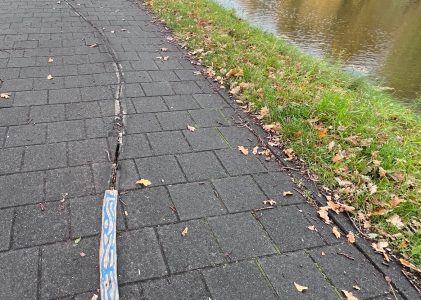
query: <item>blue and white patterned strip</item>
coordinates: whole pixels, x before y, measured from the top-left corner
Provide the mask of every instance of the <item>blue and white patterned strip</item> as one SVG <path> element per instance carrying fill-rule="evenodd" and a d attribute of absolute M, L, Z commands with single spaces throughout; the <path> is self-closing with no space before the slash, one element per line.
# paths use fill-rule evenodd
<path fill-rule="evenodd" d="M 116 236 L 116 215 L 118 191 L 116 190 L 106 190 L 104 196 L 102 214 L 102 223 L 101 238 L 99 258 L 100 268 L 100 280 L 101 300 L 118 300 L 119 298 L 117 275 L 117 259 Z"/>

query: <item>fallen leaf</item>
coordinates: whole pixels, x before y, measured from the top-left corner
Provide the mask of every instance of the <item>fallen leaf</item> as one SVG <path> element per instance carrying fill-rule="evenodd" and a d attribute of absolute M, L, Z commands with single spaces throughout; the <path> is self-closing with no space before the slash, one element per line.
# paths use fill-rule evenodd
<path fill-rule="evenodd" d="M 381 216 L 387 213 L 387 210 L 384 208 L 381 208 L 377 209 L 370 214 L 373 216 Z"/>
<path fill-rule="evenodd" d="M 248 155 L 249 151 L 248 149 L 243 146 L 238 146 L 238 150 L 244 155 Z"/>
<path fill-rule="evenodd" d="M 48 63 L 52 63 L 54 61 L 53 57 L 49 57 L 48 59 Z"/>
<path fill-rule="evenodd" d="M 386 220 L 388 222 L 395 226 L 399 229 L 403 228 L 405 225 L 402 221 L 400 216 L 397 214 L 394 215 Z"/>
<path fill-rule="evenodd" d="M 84 252 L 80 252 L 80 256 L 83 257 L 87 256 L 86 255 Z"/>
<path fill-rule="evenodd" d="M 326 206 L 324 207 L 320 207 L 319 211 L 318 212 L 319 216 L 326 224 L 330 224 L 332 222 L 329 217 L 328 214 L 328 207 Z"/>
<path fill-rule="evenodd" d="M 90 299 L 93 300 L 98 300 L 98 295 L 97 294 L 93 294 L 92 298 Z"/>
<path fill-rule="evenodd" d="M 348 236 L 346 236 L 349 243 L 355 243 L 355 234 L 354 236 L 353 232 L 350 231 L 347 235 Z"/>
<path fill-rule="evenodd" d="M 321 128 L 319 129 L 318 130 L 318 134 L 319 138 L 323 138 L 326 137 L 327 133 L 327 129 L 325 128 Z"/>
<path fill-rule="evenodd" d="M 1 93 L 0 96 L 0 98 L 9 99 L 11 94 L 12 93 Z"/>
<path fill-rule="evenodd" d="M 294 195 L 293 194 L 293 193 L 289 191 L 285 191 L 284 193 L 283 191 L 283 196 L 285 197 Z"/>
<path fill-rule="evenodd" d="M 387 174 L 387 172 L 381 167 L 379 167 L 378 171 L 380 178 L 382 178 L 386 176 Z"/>
<path fill-rule="evenodd" d="M 193 132 L 197 129 L 195 127 L 188 125 L 187 126 L 188 130 L 192 132 Z"/>
<path fill-rule="evenodd" d="M 408 247 L 409 245 L 409 241 L 405 239 L 406 240 L 402 240 L 399 245 L 399 248 L 404 249 Z"/>
<path fill-rule="evenodd" d="M 383 248 L 385 248 L 389 245 L 388 242 L 384 241 L 379 241 L 376 243 L 372 243 L 371 245 L 374 250 L 379 253 L 384 253 L 387 251 Z"/>
<path fill-rule="evenodd" d="M 49 80 L 53 79 L 53 77 L 50 73 L 47 77 L 48 81 Z"/>
<path fill-rule="evenodd" d="M 294 282 L 295 288 L 300 292 L 305 292 L 303 291 L 308 290 L 308 287 L 306 287 L 296 283 L 297 282 Z"/>
<path fill-rule="evenodd" d="M 346 299 L 347 300 L 357 300 L 359 299 L 355 297 L 352 293 L 353 292 L 349 292 L 345 290 L 342 290 L 342 293 L 345 295 Z"/>
<path fill-rule="evenodd" d="M 371 183 L 368 183 L 367 187 L 368 187 L 370 194 L 371 195 L 372 195 L 377 192 L 377 186 L 374 184 L 370 182 Z"/>
<path fill-rule="evenodd" d="M 99 44 L 95 43 L 87 46 L 90 48 L 94 48 L 98 46 L 98 45 Z"/>
<path fill-rule="evenodd" d="M 286 161 L 287 160 L 289 161 L 294 159 L 295 158 L 295 154 L 293 149 L 291 148 L 287 148 L 289 149 L 284 149 L 283 151 L 284 153 L 287 157 Z"/>
<path fill-rule="evenodd" d="M 75 245 L 79 244 L 81 240 L 81 237 L 80 237 L 76 239 L 75 238 L 74 243 Z"/>
<path fill-rule="evenodd" d="M 151 185 L 151 181 L 150 181 L 146 179 L 141 179 L 137 181 L 136 180 L 136 184 L 142 185 L 142 186 L 146 187 L 150 185 Z"/>
<path fill-rule="evenodd" d="M 243 69 L 242 69 L 238 67 L 235 68 L 234 68 L 228 71 L 228 73 L 226 75 L 227 78 L 234 77 L 239 77 L 244 76 L 244 72 Z"/>
<path fill-rule="evenodd" d="M 165 56 L 161 59 L 164 61 L 168 61 L 169 60 L 169 56 Z"/>
<path fill-rule="evenodd" d="M 261 108 L 259 112 L 259 119 L 262 119 L 269 114 L 269 110 L 268 107 L 265 106 Z"/>
<path fill-rule="evenodd" d="M 391 202 L 391 206 L 392 208 L 396 207 L 400 205 L 400 203 L 404 202 L 405 200 L 400 198 L 395 195 L 392 198 Z"/>
<path fill-rule="evenodd" d="M 331 141 L 328 145 L 328 150 L 331 151 L 332 151 L 335 145 L 335 141 Z"/>
<path fill-rule="evenodd" d="M 252 152 L 255 156 L 258 152 L 258 146 L 255 146 L 252 151 Z"/>
<path fill-rule="evenodd" d="M 342 187 L 351 186 L 352 184 L 352 182 L 345 180 L 340 179 L 342 178 L 336 177 L 335 179 L 338 183 L 340 187 Z"/>
<path fill-rule="evenodd" d="M 332 233 L 334 234 L 337 239 L 339 239 L 341 236 L 341 234 L 336 226 L 335 225 L 332 229 Z"/>
<path fill-rule="evenodd" d="M 188 227 L 185 227 L 181 233 L 181 234 L 183 237 L 187 235 L 188 233 Z"/>
<path fill-rule="evenodd" d="M 344 150 L 340 151 L 332 157 L 332 162 L 336 162 L 341 161 L 347 157 L 346 151 L 342 151 Z"/>
<path fill-rule="evenodd" d="M 353 285 L 353 288 L 357 290 L 361 290 L 361 288 L 357 285 Z"/>
<path fill-rule="evenodd" d="M 317 231 L 317 228 L 313 225 L 309 226 L 307 228 L 312 231 Z"/>
<path fill-rule="evenodd" d="M 267 199 L 269 200 L 265 200 L 264 199 L 263 204 L 271 206 L 276 206 L 277 204 L 277 202 L 276 201 L 272 199 Z"/>
<path fill-rule="evenodd" d="M 161 48 L 160 51 L 165 52 L 169 51 L 168 50 L 167 48 Z"/>
<path fill-rule="evenodd" d="M 275 123 L 267 124 L 263 125 L 263 129 L 268 132 L 276 133 L 280 131 L 282 127 L 280 123 L 278 122 L 273 122 Z"/>
<path fill-rule="evenodd" d="M 420 273 L 421 273 L 421 269 L 418 268 L 414 265 L 408 261 L 402 258 L 399 259 L 399 260 L 402 265 L 409 268 L 414 270 Z"/>

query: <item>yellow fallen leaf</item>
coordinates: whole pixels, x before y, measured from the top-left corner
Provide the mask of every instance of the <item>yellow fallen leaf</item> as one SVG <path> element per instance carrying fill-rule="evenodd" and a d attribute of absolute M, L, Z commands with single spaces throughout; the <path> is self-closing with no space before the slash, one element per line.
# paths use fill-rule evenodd
<path fill-rule="evenodd" d="M 352 293 L 353 292 L 349 292 L 345 290 L 342 290 L 342 291 L 346 298 L 346 300 L 357 300 L 359 299 L 355 297 Z"/>
<path fill-rule="evenodd" d="M 181 234 L 183 237 L 187 235 L 188 233 L 188 227 L 185 227 L 181 233 Z"/>
<path fill-rule="evenodd" d="M 136 180 L 136 184 L 142 185 L 142 186 L 146 187 L 152 184 L 151 181 L 150 181 L 146 179 L 141 179 L 137 181 Z"/>
<path fill-rule="evenodd" d="M 187 126 L 188 130 L 192 132 L 193 132 L 197 129 L 195 127 L 188 125 Z"/>
<path fill-rule="evenodd" d="M 283 196 L 285 197 L 294 195 L 293 194 L 293 193 L 289 191 L 285 191 L 284 193 L 283 191 Z"/>
<path fill-rule="evenodd" d="M 0 96 L 0 98 L 9 99 L 11 94 L 9 93 L 1 93 Z"/>
<path fill-rule="evenodd" d="M 346 236 L 349 243 L 355 243 L 355 234 L 354 236 L 353 232 L 350 231 L 347 235 L 348 236 Z"/>
<path fill-rule="evenodd" d="M 248 155 L 249 151 L 248 149 L 243 146 L 238 146 L 238 150 L 244 155 Z"/>
<path fill-rule="evenodd" d="M 339 239 L 341 237 L 341 233 L 340 232 L 336 226 L 335 225 L 332 229 L 332 233 L 334 234 L 337 239 Z"/>
<path fill-rule="evenodd" d="M 263 204 L 271 206 L 276 206 L 277 204 L 277 202 L 276 201 L 272 199 L 267 199 L 269 200 L 265 200 L 264 199 Z"/>
<path fill-rule="evenodd" d="M 308 287 L 304 286 L 301 285 L 296 283 L 295 281 L 294 284 L 294 285 L 296 289 L 300 292 L 304 292 L 304 291 L 308 290 Z"/>
<path fill-rule="evenodd" d="M 53 79 L 53 77 L 50 73 L 47 77 L 48 81 L 49 80 Z"/>
<path fill-rule="evenodd" d="M 318 130 L 318 134 L 319 138 L 323 138 L 326 137 L 327 133 L 327 129 L 325 128 L 321 128 L 319 129 Z"/>
<path fill-rule="evenodd" d="M 48 59 L 48 63 L 52 63 L 54 61 L 53 57 L 49 57 Z"/>

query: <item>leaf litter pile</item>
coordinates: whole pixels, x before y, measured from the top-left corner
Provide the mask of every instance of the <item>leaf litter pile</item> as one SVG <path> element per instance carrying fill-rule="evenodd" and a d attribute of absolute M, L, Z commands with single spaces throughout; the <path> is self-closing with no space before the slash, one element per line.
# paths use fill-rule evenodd
<path fill-rule="evenodd" d="M 189 49 L 192 63 L 203 67 L 200 73 L 212 79 L 223 89 L 227 89 L 244 111 L 251 113 L 269 135 L 267 142 L 269 146 L 281 148 L 287 162 L 293 162 L 322 187 L 323 194 L 327 195 L 331 205 L 320 210 L 319 215 L 326 223 L 330 223 L 328 211 L 349 214 L 361 234 L 372 239 L 373 243 L 388 242 L 388 259 L 393 249 L 399 251 L 402 265 L 417 273 L 421 265 L 421 218 L 420 214 L 421 174 L 421 152 L 419 146 L 420 121 L 412 112 L 395 103 L 391 98 L 363 80 L 347 75 L 336 67 L 305 55 L 283 41 L 252 27 L 209 0 L 150 0 L 146 1 L 175 33 L 177 38 L 166 39 Z M 256 154 L 257 150 L 239 145 L 238 150 L 244 155 Z M 347 232 L 347 241 L 353 241 L 356 237 Z M 270 160 L 270 149 L 263 149 L 267 153 Z"/>

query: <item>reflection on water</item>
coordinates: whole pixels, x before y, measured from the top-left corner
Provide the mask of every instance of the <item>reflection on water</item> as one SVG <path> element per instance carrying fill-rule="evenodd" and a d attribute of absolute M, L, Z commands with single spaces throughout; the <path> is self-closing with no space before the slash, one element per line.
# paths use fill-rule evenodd
<path fill-rule="evenodd" d="M 283 37 L 306 52 L 316 56 L 336 59 L 340 58 L 347 70 L 354 72 L 366 74 L 380 80 L 384 85 L 395 88 L 397 97 L 409 102 L 421 96 L 421 0 L 214 0 L 228 8 L 234 8 L 239 16 L 264 29 Z"/>

